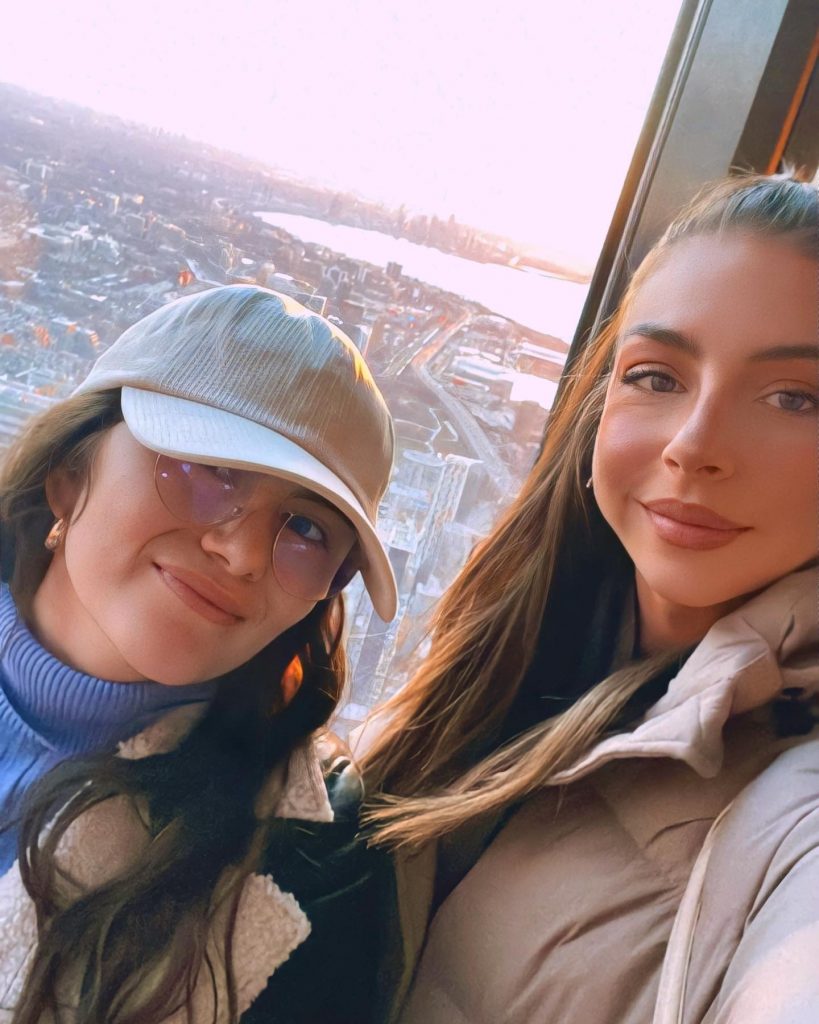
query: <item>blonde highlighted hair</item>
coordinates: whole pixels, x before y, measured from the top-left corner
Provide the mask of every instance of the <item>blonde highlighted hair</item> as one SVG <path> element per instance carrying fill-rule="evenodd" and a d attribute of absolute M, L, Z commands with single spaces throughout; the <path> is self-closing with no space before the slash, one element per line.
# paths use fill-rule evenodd
<path fill-rule="evenodd" d="M 705 188 L 674 221 L 633 277 L 617 312 L 582 353 L 569 375 L 550 418 L 544 448 L 523 489 L 490 536 L 476 550 L 441 603 L 433 623 L 431 654 L 414 679 L 378 713 L 385 725 L 361 761 L 370 797 L 365 819 L 374 831 L 374 842 L 416 848 L 474 818 L 498 812 L 544 786 L 617 722 L 643 689 L 677 659 L 676 653 L 639 660 L 577 694 L 575 679 L 583 641 L 569 659 L 558 657 L 565 638 L 556 630 L 548 637 L 548 623 L 571 598 L 568 584 L 575 566 L 582 563 L 592 600 L 578 614 L 586 615 L 605 580 L 630 570 L 625 553 L 597 509 L 591 492 L 585 489 L 614 353 L 632 296 L 673 246 L 686 239 L 729 232 L 784 239 L 810 258 L 819 259 L 819 197 L 814 187 L 787 176 L 751 176 L 729 178 Z M 540 690 L 561 713 L 525 723 L 525 729 L 505 743 L 504 727 L 537 651 Z M 589 632 L 590 620 L 579 622 L 581 638 Z"/>

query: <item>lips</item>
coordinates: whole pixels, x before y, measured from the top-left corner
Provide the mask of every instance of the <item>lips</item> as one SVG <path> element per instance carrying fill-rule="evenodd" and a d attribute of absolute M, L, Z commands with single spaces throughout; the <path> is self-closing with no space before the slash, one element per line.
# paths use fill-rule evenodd
<path fill-rule="evenodd" d="M 704 506 L 682 502 L 672 499 L 664 499 L 645 503 L 645 507 L 652 512 L 682 524 L 714 530 L 734 531 L 747 529 L 740 524 L 736 523 L 721 516 Z"/>
<path fill-rule="evenodd" d="M 719 548 L 731 543 L 749 529 L 735 523 L 702 506 L 669 499 L 642 504 L 658 538 L 675 547 L 703 551 Z"/>
<path fill-rule="evenodd" d="M 165 584 L 183 603 L 209 621 L 221 624 L 233 624 L 244 618 L 238 608 L 220 588 L 205 577 L 174 566 L 165 566 L 157 564 L 156 568 L 160 577 Z"/>

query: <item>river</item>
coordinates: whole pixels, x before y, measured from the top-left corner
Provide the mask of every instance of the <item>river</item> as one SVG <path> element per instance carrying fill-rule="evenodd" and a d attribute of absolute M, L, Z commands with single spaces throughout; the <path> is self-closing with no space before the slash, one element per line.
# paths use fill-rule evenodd
<path fill-rule="evenodd" d="M 326 246 L 339 253 L 383 267 L 389 262 L 400 263 L 405 274 L 478 303 L 537 331 L 553 335 L 567 342 L 572 339 L 589 286 L 568 281 L 531 270 L 520 270 L 495 264 L 479 263 L 376 231 L 328 223 L 314 218 L 278 212 L 258 213 L 265 222 L 283 229 L 303 241 Z"/>

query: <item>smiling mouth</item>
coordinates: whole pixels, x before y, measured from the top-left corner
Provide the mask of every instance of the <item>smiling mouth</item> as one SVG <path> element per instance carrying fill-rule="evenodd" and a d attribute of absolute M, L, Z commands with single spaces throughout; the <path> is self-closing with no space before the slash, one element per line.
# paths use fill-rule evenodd
<path fill-rule="evenodd" d="M 675 499 L 669 498 L 645 502 L 645 507 L 652 512 L 685 525 L 689 525 L 718 530 L 741 530 L 745 527 L 720 515 L 705 506 L 694 503 L 685 502 Z"/>
<path fill-rule="evenodd" d="M 670 506 L 659 503 L 645 506 L 641 503 L 657 535 L 666 542 L 676 547 L 694 550 L 712 550 L 729 544 L 748 531 L 749 527 L 717 525 L 704 525 L 704 523 L 729 522 L 704 509 L 691 512 L 687 519 L 699 519 L 700 523 L 677 519 Z M 682 510 L 676 514 L 686 515 L 686 511 Z"/>
<path fill-rule="evenodd" d="M 241 621 L 240 617 L 226 610 L 206 597 L 193 587 L 182 580 L 172 572 L 157 564 L 156 569 L 160 578 L 167 588 L 184 604 L 190 609 L 209 622 L 220 625 L 232 625 Z"/>

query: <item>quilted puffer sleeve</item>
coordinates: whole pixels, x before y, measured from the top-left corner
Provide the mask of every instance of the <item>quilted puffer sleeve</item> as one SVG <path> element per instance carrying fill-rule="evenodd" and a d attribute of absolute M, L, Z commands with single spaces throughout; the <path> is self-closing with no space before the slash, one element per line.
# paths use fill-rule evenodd
<path fill-rule="evenodd" d="M 819 1018 L 819 776 L 819 737 L 812 736 L 781 742 L 779 755 L 734 798 L 713 823 L 690 873 L 667 945 L 652 1024 L 814 1024 Z"/>
<path fill-rule="evenodd" d="M 753 909 L 715 1000 L 702 1024 L 815 1024 L 819 1016 L 819 834 L 819 810 L 815 810 L 796 825 L 783 843 L 770 866 L 765 893 Z"/>

